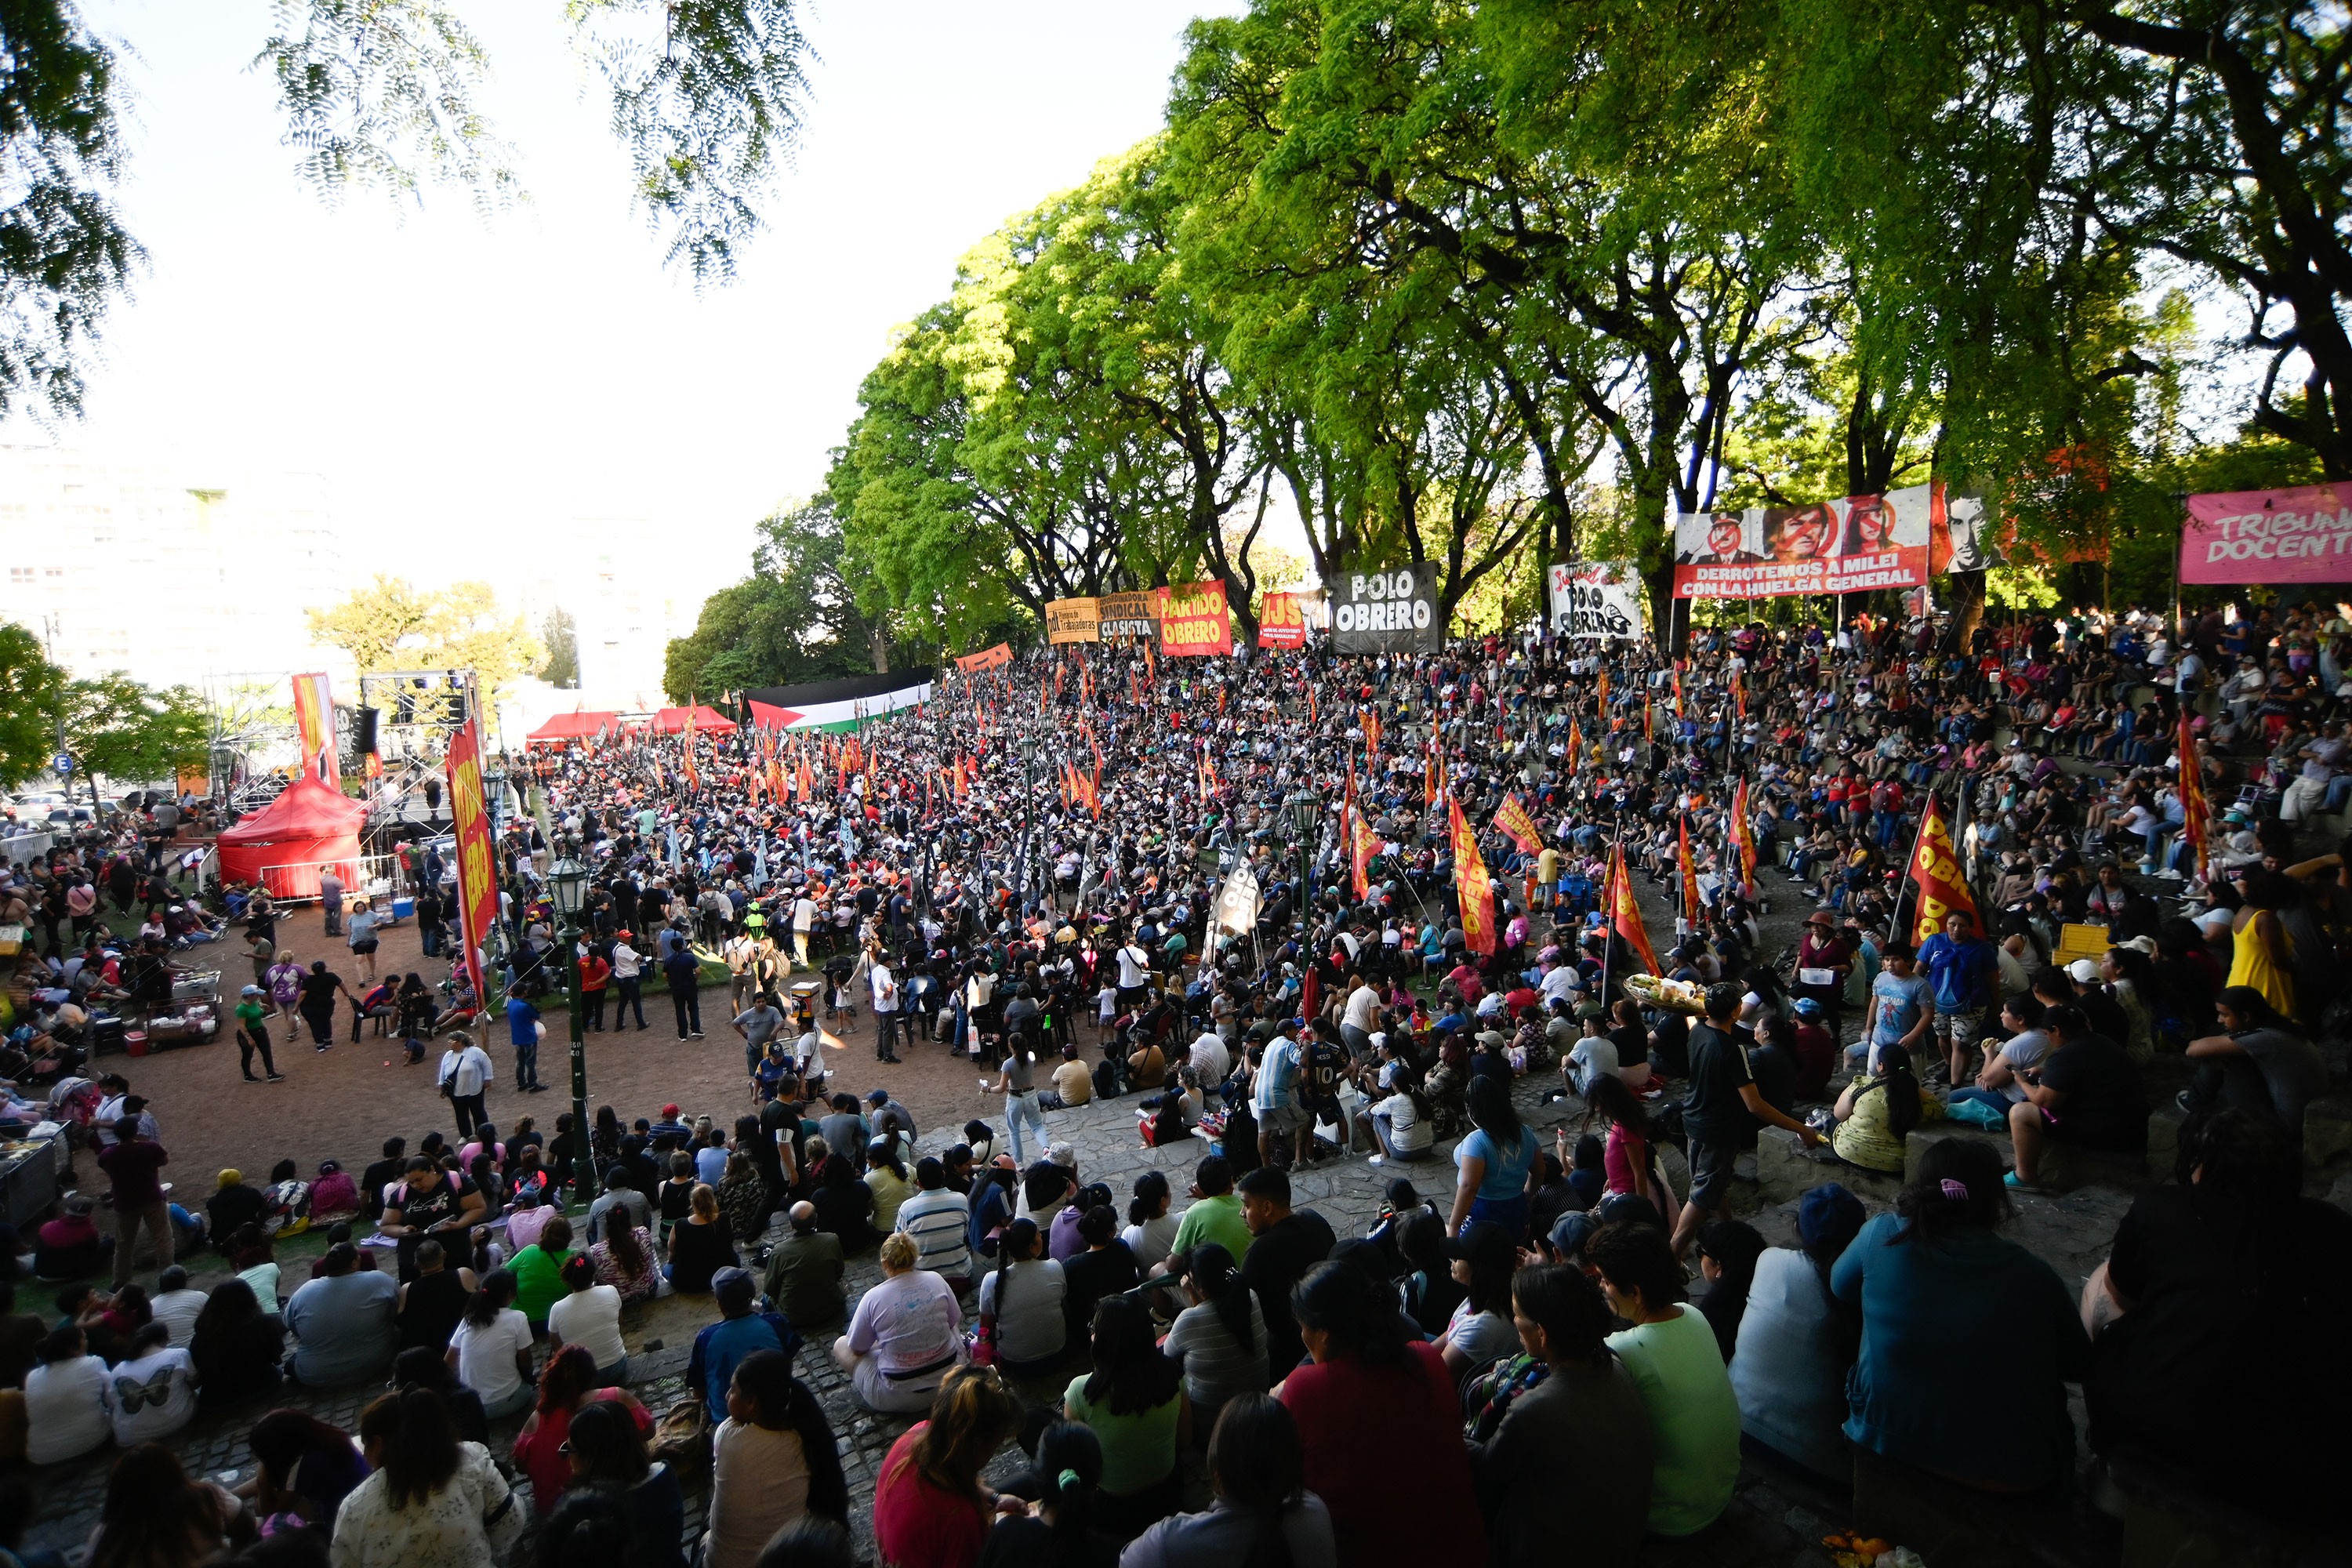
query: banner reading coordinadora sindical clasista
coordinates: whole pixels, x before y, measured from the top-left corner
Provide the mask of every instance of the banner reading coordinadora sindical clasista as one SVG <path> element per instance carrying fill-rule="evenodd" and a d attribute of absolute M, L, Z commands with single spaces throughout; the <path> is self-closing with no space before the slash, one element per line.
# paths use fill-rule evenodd
<path fill-rule="evenodd" d="M 1433 652 L 1442 649 L 1445 622 L 1438 608 L 1435 566 L 1426 562 L 1378 572 L 1344 574 L 1330 584 L 1332 647 L 1341 655 L 1409 651 Z"/>

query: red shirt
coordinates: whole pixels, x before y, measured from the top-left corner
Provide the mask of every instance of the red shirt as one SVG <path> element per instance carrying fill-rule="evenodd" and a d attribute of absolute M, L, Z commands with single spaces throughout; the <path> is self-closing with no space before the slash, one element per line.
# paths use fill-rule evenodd
<path fill-rule="evenodd" d="M 108 1145 L 98 1154 L 98 1163 L 111 1180 L 114 1206 L 118 1212 L 145 1211 L 165 1201 L 157 1173 L 169 1159 L 164 1150 L 153 1141 L 142 1139 L 134 1142 L 118 1142 Z"/>
<path fill-rule="evenodd" d="M 583 993 L 604 990 L 611 973 L 611 967 L 603 958 L 592 952 L 578 960 Z"/>
<path fill-rule="evenodd" d="M 949 1493 L 923 1477 L 917 1464 L 917 1450 L 929 1425 L 927 1420 L 913 1426 L 892 1446 L 882 1467 L 874 1501 L 875 1533 L 878 1560 L 891 1568 L 972 1568 L 985 1542 L 991 1520 L 976 1496 L 959 1497 Z"/>
<path fill-rule="evenodd" d="M 1301 1363 L 1284 1381 L 1279 1396 L 1298 1425 L 1305 1452 L 1307 1486 L 1323 1500 L 1332 1516 L 1340 1563 L 1402 1563 L 1419 1568 L 1484 1568 L 1488 1554 L 1461 1432 L 1462 1421 L 1454 1381 L 1433 1343 L 1413 1341 L 1402 1363 L 1375 1367 L 1344 1354 L 1326 1363 Z M 1366 1463 L 1366 1435 L 1380 1434 L 1381 1462 Z M 1413 1477 L 1410 1503 L 1401 1508 L 1396 1477 Z"/>

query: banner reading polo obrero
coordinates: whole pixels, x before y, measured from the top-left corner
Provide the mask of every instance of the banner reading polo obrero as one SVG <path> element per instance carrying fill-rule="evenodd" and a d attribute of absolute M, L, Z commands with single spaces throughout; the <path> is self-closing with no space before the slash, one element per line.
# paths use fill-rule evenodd
<path fill-rule="evenodd" d="M 1435 566 L 1425 562 L 1378 572 L 1344 574 L 1328 586 L 1333 603 L 1331 623 L 1334 651 L 1343 655 L 1408 651 L 1435 652 L 1443 648 L 1445 618 L 1439 613 Z"/>
<path fill-rule="evenodd" d="M 1639 640 L 1644 633 L 1643 588 L 1637 561 L 1606 561 L 1558 563 L 1549 568 L 1548 580 L 1552 634 L 1558 638 Z"/>
<path fill-rule="evenodd" d="M 1049 645 L 1076 644 L 1100 641 L 1101 600 L 1093 596 L 1050 601 L 1044 608 Z"/>
<path fill-rule="evenodd" d="M 304 762 L 322 781 L 331 785 L 339 784 L 340 774 L 338 751 L 329 676 L 323 673 L 304 673 L 292 677 L 294 715 Z"/>
<path fill-rule="evenodd" d="M 2179 574 L 2183 584 L 2352 582 L 2352 483 L 2338 482 L 2276 490 L 2190 495 Z"/>
<path fill-rule="evenodd" d="M 1172 656 L 1230 655 L 1233 650 L 1231 613 L 1223 582 L 1210 581 L 1171 585 L 1165 592 L 1159 626 L 1160 651 Z"/>
<path fill-rule="evenodd" d="M 1740 512 L 1674 513 L 1675 559 L 1672 591 L 1676 598 L 1744 598 L 1861 592 L 1879 588 L 1920 586 L 1928 580 L 1931 539 L 1943 521 L 1944 488 L 1939 482 L 1873 496 L 1852 497 L 1798 507 L 1752 508 Z"/>
<path fill-rule="evenodd" d="M 481 958 L 498 907 L 494 850 L 483 792 L 477 721 L 469 720 L 450 740 L 446 759 L 456 854 L 458 902 L 465 944 L 465 958 L 473 978 L 478 997 L 489 1001 Z"/>
<path fill-rule="evenodd" d="M 1256 643 L 1258 647 L 1298 648 L 1306 644 L 1307 625 L 1300 594 L 1288 592 L 1269 592 L 1265 595 Z"/>

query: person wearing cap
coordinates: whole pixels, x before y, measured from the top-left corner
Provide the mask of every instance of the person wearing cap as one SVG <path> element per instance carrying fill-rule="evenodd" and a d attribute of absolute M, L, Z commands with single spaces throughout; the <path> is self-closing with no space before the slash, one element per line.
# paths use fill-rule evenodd
<path fill-rule="evenodd" d="M 887 1089 L 876 1089 L 867 1093 L 866 1101 L 870 1109 L 867 1117 L 873 1137 L 896 1139 L 901 1156 L 910 1153 L 918 1135 L 914 1119 L 907 1108 L 894 1100 Z"/>
<path fill-rule="evenodd" d="M 778 1351 L 789 1359 L 803 1342 L 790 1322 L 774 1311 L 757 1311 L 753 1279 L 742 1268 L 731 1266 L 719 1269 L 710 1281 L 713 1298 L 723 1317 L 702 1329 L 694 1339 L 686 1376 L 687 1386 L 702 1394 L 712 1426 L 727 1417 L 729 1390 L 737 1366 L 748 1356 L 759 1351 Z"/>
<path fill-rule="evenodd" d="M 1759 1257 L 1729 1371 L 1745 1436 L 1780 1458 L 1840 1488 L 1851 1484 L 1851 1448 L 1841 1428 L 1849 1414 L 1843 1387 L 1847 1358 L 1839 1312 L 1830 1289 L 1831 1271 L 1867 1218 L 1862 1202 L 1838 1183 L 1808 1189 L 1800 1199 L 1797 1226 L 1801 1247 L 1769 1247 Z"/>
<path fill-rule="evenodd" d="M 2054 1002 L 2071 1001 L 2084 1012 L 2093 1030 L 2121 1045 L 2130 1037 L 2130 1021 L 2122 1005 L 2105 988 L 2097 962 L 2087 958 L 2073 960 L 2063 971 L 2071 995 L 2050 998 Z"/>
<path fill-rule="evenodd" d="M 1827 1011 L 1831 1035 L 1841 1033 L 1839 1021 L 1847 980 L 1854 964 L 1855 944 L 1851 937 L 1839 931 L 1834 919 L 1827 910 L 1817 910 L 1807 917 L 1790 987 L 1792 996 L 1815 1000 Z"/>
<path fill-rule="evenodd" d="M 243 986 L 238 1004 L 233 1012 L 237 1021 L 237 1037 L 243 1078 L 247 1081 L 261 1081 L 251 1071 L 254 1056 L 257 1050 L 268 1081 L 283 1081 L 283 1076 L 275 1069 L 267 1025 L 266 992 L 258 984 Z"/>

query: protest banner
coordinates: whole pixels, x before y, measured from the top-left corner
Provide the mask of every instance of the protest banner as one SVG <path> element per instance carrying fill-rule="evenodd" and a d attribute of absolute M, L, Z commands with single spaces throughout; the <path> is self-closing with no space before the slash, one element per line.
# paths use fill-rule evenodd
<path fill-rule="evenodd" d="M 1305 646 L 1307 627 L 1300 595 L 1287 592 L 1270 592 L 1265 595 L 1256 644 L 1260 647 L 1297 648 Z"/>
<path fill-rule="evenodd" d="M 1549 568 L 1548 580 L 1552 634 L 1558 638 L 1639 640 L 1644 634 L 1643 586 L 1637 561 L 1601 561 L 1559 563 Z"/>
<path fill-rule="evenodd" d="M 2339 482 L 2273 490 L 2200 494 L 2189 496 L 2179 575 L 2183 584 L 2330 583 L 2352 581 L 2352 483 Z"/>
<path fill-rule="evenodd" d="M 1045 607 L 1045 617 L 1049 645 L 1092 643 L 1100 640 L 1100 599 L 1092 596 L 1050 601 Z"/>
<path fill-rule="evenodd" d="M 996 668 L 1013 662 L 1013 653 L 1008 644 L 1001 643 L 972 654 L 958 657 L 955 661 L 959 671 L 972 672 Z"/>
<path fill-rule="evenodd" d="M 1945 505 L 1943 486 L 1936 482 L 1875 496 L 1860 496 L 1796 507 L 1752 508 L 1740 512 L 1676 513 L 1670 517 L 1675 541 L 1673 595 L 1678 598 L 1740 598 L 1853 593 L 1888 587 L 1914 588 L 1927 582 L 1931 539 Z"/>
<path fill-rule="evenodd" d="M 1105 595 L 1097 599 L 1099 641 L 1106 643 L 1145 643 L 1156 637 L 1165 589 Z"/>
<path fill-rule="evenodd" d="M 450 739 L 446 759 L 457 866 L 457 888 L 465 949 L 464 959 L 472 974 L 476 992 L 487 1010 L 495 1011 L 483 969 L 483 953 L 499 903 L 496 883 L 496 858 L 483 791 L 480 746 L 476 720 L 471 718 Z"/>
<path fill-rule="evenodd" d="M 340 768 L 329 675 L 315 672 L 296 675 L 291 679 L 294 713 L 304 765 L 323 782 L 334 786 L 340 783 Z"/>
<path fill-rule="evenodd" d="M 1426 562 L 1369 574 L 1346 574 L 1329 585 L 1333 648 L 1342 655 L 1407 651 L 1436 652 L 1444 646 L 1444 618 L 1438 611 L 1435 566 Z"/>
<path fill-rule="evenodd" d="M 1171 656 L 1230 655 L 1233 650 L 1231 613 L 1223 583 L 1215 581 L 1171 585 L 1166 591 L 1159 626 L 1160 650 Z"/>

